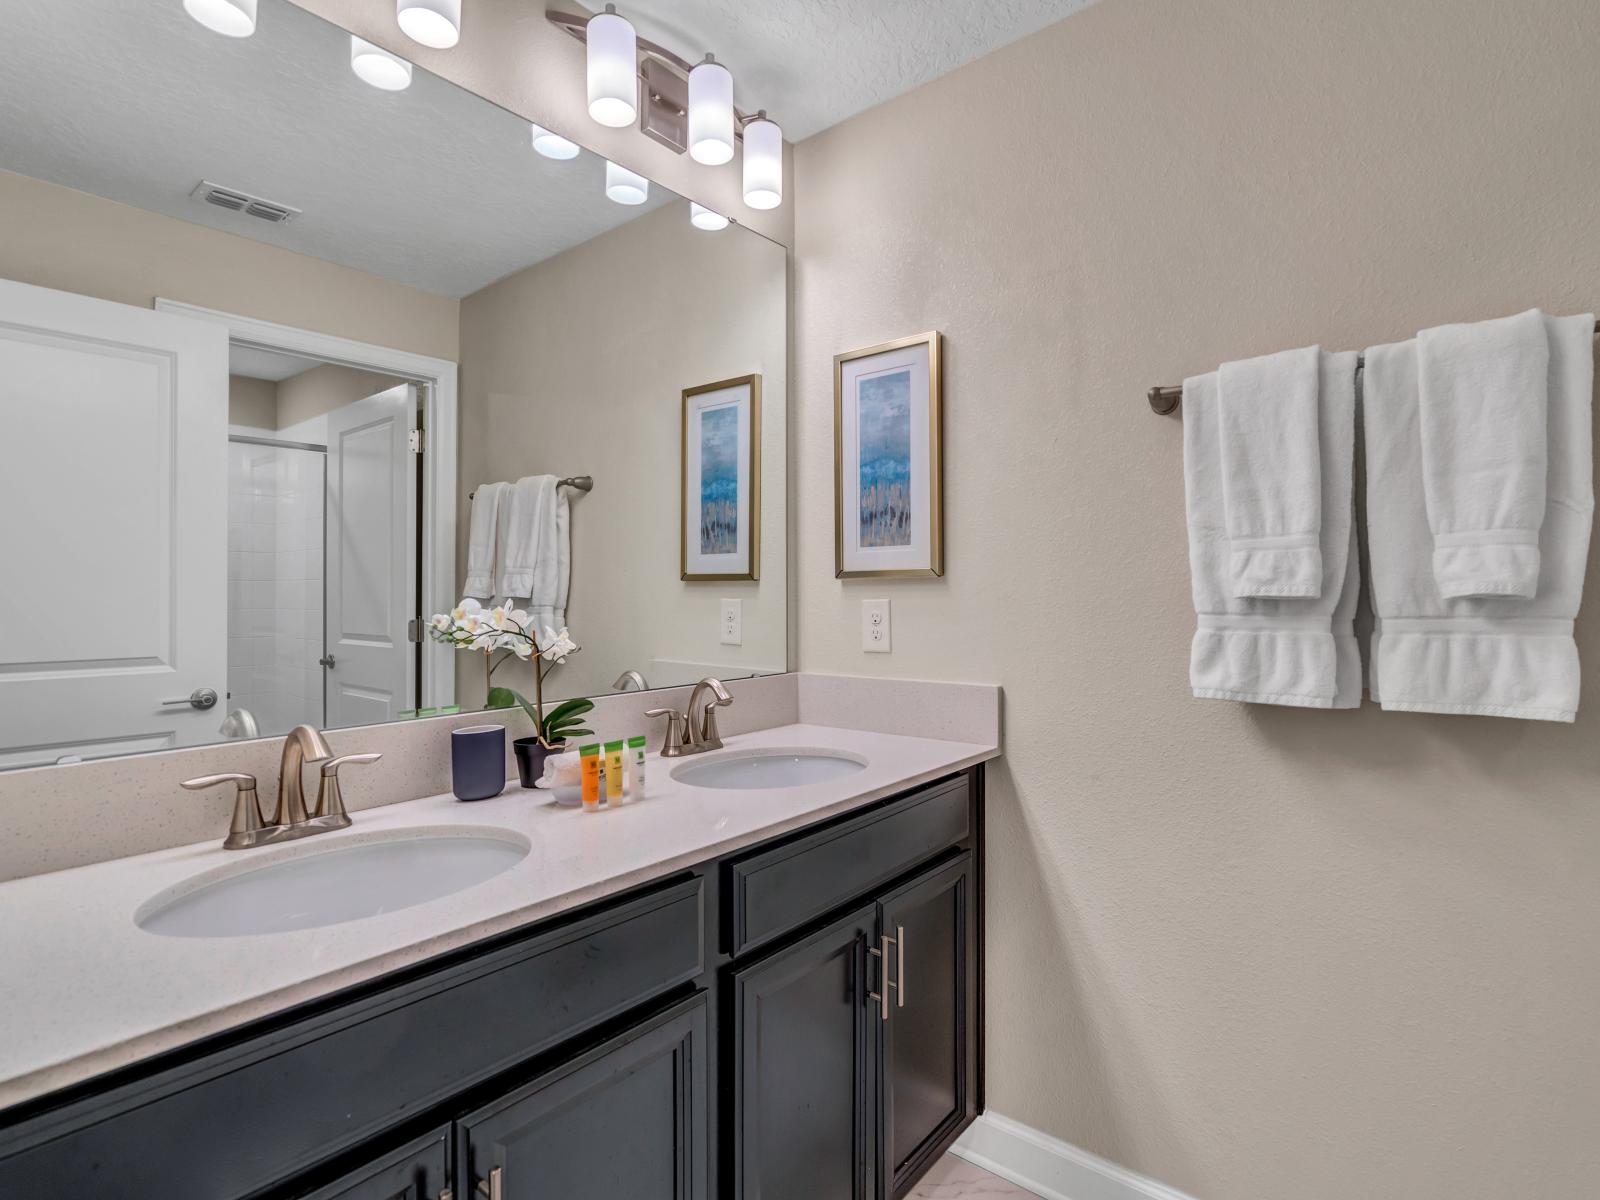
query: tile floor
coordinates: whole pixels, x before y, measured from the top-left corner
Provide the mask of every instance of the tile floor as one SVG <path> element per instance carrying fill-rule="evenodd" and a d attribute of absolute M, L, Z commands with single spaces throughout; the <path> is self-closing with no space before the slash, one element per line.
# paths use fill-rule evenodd
<path fill-rule="evenodd" d="M 952 1154 L 946 1154 L 908 1195 L 907 1200 L 1036 1200 L 1035 1194 L 971 1164 Z"/>

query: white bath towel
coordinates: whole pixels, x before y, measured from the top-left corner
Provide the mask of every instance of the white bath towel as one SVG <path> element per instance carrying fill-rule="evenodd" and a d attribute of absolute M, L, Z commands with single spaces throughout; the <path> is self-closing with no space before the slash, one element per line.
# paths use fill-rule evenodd
<path fill-rule="evenodd" d="M 1320 553 L 1321 499 L 1318 406 L 1320 348 L 1315 346 L 1224 364 L 1218 373 L 1218 421 L 1227 530 L 1230 542 L 1229 574 L 1234 597 L 1316 597 L 1322 593 L 1323 573 Z"/>
<path fill-rule="evenodd" d="M 570 509 L 566 491 L 557 485 L 550 498 L 547 521 L 534 571 L 532 586 L 528 601 L 530 615 L 540 633 L 547 627 L 559 631 L 567 625 L 566 608 L 570 576 Z"/>
<path fill-rule="evenodd" d="M 1352 625 L 1359 589 L 1359 562 L 1354 552 L 1353 507 L 1354 385 L 1356 354 L 1346 352 L 1319 355 L 1318 445 L 1321 487 L 1319 551 L 1323 573 L 1316 598 L 1237 597 L 1233 593 L 1230 567 L 1232 548 L 1226 524 L 1216 373 L 1189 379 L 1184 386 L 1185 485 L 1196 630 L 1191 648 L 1190 679 L 1196 697 L 1322 708 L 1349 708 L 1359 705 L 1361 688 L 1360 660 Z"/>
<path fill-rule="evenodd" d="M 523 477 L 511 486 L 511 492 L 505 503 L 499 528 L 497 560 L 498 579 L 497 594 L 504 599 L 527 600 L 532 594 L 536 568 L 544 541 L 553 525 L 555 477 L 546 475 Z"/>
<path fill-rule="evenodd" d="M 1469 324 L 1448 325 L 1422 331 L 1416 340 L 1422 476 L 1432 543 L 1433 572 L 1441 597 L 1494 596 L 1534 597 L 1540 572 L 1539 533 L 1546 511 L 1548 339 L 1543 314 L 1536 309 L 1512 317 Z"/>
<path fill-rule="evenodd" d="M 482 600 L 488 600 L 497 590 L 497 532 L 502 502 L 511 487 L 502 481 L 480 485 L 473 495 L 469 528 L 467 569 L 461 595 Z"/>
<path fill-rule="evenodd" d="M 1385 709 L 1502 716 L 1568 722 L 1575 720 L 1581 677 L 1572 626 L 1581 602 L 1593 511 L 1592 415 L 1594 317 L 1543 318 L 1548 341 L 1546 502 L 1539 533 L 1539 573 L 1536 597 L 1444 597 L 1437 583 L 1430 550 L 1433 543 L 1423 471 L 1416 341 L 1373 347 L 1367 351 L 1363 409 L 1367 468 L 1367 519 L 1375 621 L 1371 659 L 1370 692 Z"/>

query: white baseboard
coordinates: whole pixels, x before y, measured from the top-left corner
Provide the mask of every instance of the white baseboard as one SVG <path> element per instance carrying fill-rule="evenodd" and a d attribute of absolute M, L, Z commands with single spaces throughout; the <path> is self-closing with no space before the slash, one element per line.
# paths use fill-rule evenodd
<path fill-rule="evenodd" d="M 953 1153 L 1048 1200 L 1194 1200 L 1190 1196 L 1004 1116 L 990 1112 L 979 1116 L 952 1148 Z"/>

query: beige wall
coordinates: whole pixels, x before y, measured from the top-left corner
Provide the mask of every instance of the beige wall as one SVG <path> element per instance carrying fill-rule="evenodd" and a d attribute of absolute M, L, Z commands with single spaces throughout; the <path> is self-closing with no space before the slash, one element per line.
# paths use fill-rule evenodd
<path fill-rule="evenodd" d="M 332 364 L 323 364 L 283 380 L 278 386 L 278 429 L 289 428 L 323 416 L 337 409 L 397 385 L 404 381 L 383 374 Z"/>
<path fill-rule="evenodd" d="M 780 208 L 768 211 L 749 209 L 742 201 L 740 156 L 723 167 L 706 167 L 641 135 L 636 124 L 618 130 L 600 126 L 587 115 L 584 45 L 544 19 L 545 7 L 575 13 L 601 10 L 604 4 L 545 5 L 524 0 L 474 0 L 465 6 L 459 45 L 445 51 L 429 50 L 403 36 L 395 21 L 395 0 L 293 0 L 299 5 L 513 112 L 553 130 L 610 159 L 643 174 L 663 186 L 724 213 L 788 247 L 792 243 L 794 223 L 792 188 Z M 696 62 L 709 47 L 682 45 L 671 47 Z M 783 114 L 775 110 L 772 116 L 782 125 Z"/>
<path fill-rule="evenodd" d="M 381 279 L 359 271 L 13 173 L 0 171 L 0 277 L 145 307 L 159 297 L 451 360 L 457 357 L 459 302 Z"/>
<path fill-rule="evenodd" d="M 993 1109 L 1210 1200 L 1575 1198 L 1600 1194 L 1600 697 L 1591 685 L 1576 728 L 1488 719 L 1250 707 L 1188 698 L 1189 607 L 1179 422 L 1150 414 L 1143 391 L 1229 359 L 1312 342 L 1356 348 L 1447 320 L 1600 307 L 1599 5 L 1590 0 L 1228 0 L 1104 0 L 1100 5 L 796 147 L 796 427 L 800 657 L 803 669 L 994 681 L 1006 687 L 1006 757 L 990 778 L 988 1099 Z M 936 582 L 841 583 L 832 579 L 831 355 L 932 327 L 946 333 L 948 576 Z M 859 653 L 859 600 L 893 597 L 893 655 Z M 1592 679 L 1600 663 L 1594 579 L 1578 638 Z"/>
<path fill-rule="evenodd" d="M 713 666 L 726 675 L 785 668 L 787 564 L 783 550 L 786 513 L 786 254 L 781 247 L 736 227 L 712 235 L 692 228 L 679 208 L 657 210 L 462 300 L 460 561 L 464 569 L 470 505 L 465 496 L 480 483 L 541 473 L 594 476 L 594 491 L 572 495 L 572 577 L 568 624 L 584 650 L 550 678 L 560 696 L 606 691 L 623 669 L 639 669 L 655 684 L 678 681 L 651 663 L 666 658 Z M 680 581 L 680 418 L 682 389 L 751 373 L 763 375 L 760 582 L 688 583 Z M 720 645 L 719 612 L 723 596 L 742 600 L 743 644 Z M 471 661 L 458 672 L 464 706 L 482 695 L 482 663 Z M 510 663 L 503 672 L 507 685 L 524 688 L 527 672 Z"/>
<path fill-rule="evenodd" d="M 278 426 L 278 384 L 274 381 L 234 375 L 229 377 L 229 424 L 265 430 L 275 430 Z"/>

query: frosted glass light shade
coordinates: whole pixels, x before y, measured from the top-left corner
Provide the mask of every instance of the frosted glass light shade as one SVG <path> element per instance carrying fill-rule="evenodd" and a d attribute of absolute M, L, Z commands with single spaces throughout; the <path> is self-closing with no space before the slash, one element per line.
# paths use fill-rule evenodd
<path fill-rule="evenodd" d="M 255 33 L 257 17 L 257 0 L 184 0 L 184 9 L 192 18 L 211 31 L 230 37 L 247 37 Z"/>
<path fill-rule="evenodd" d="M 608 11 L 596 15 L 587 22 L 587 90 L 589 111 L 592 119 L 605 126 L 619 128 L 632 124 L 637 112 L 638 90 L 637 40 L 633 25 L 608 7 Z"/>
<path fill-rule="evenodd" d="M 730 219 L 695 202 L 691 202 L 691 224 L 698 229 L 708 231 L 718 231 L 726 228 L 730 223 Z"/>
<path fill-rule="evenodd" d="M 694 67 L 688 75 L 688 130 L 689 152 L 694 161 L 707 165 L 721 165 L 730 161 L 734 153 L 734 127 L 733 82 L 731 74 L 725 67 L 710 60 L 708 55 L 708 60 Z"/>
<path fill-rule="evenodd" d="M 636 205 L 644 203 L 648 196 L 648 182 L 644 177 L 607 160 L 606 169 L 606 195 L 615 202 L 626 205 Z"/>
<path fill-rule="evenodd" d="M 569 160 L 580 154 L 580 147 L 575 143 L 536 124 L 530 123 L 532 148 L 544 157 L 557 160 Z"/>
<path fill-rule="evenodd" d="M 405 90 L 410 85 L 412 78 L 412 64 L 403 59 L 361 38 L 351 35 L 351 66 L 355 74 L 364 81 L 382 90 L 391 91 Z"/>
<path fill-rule="evenodd" d="M 462 0 L 397 0 L 397 21 L 402 31 L 413 40 L 429 48 L 446 49 L 454 46 L 459 42 L 461 24 Z"/>
<path fill-rule="evenodd" d="M 750 207 L 763 210 L 775 208 L 782 204 L 783 186 L 783 145 L 781 128 L 776 124 L 764 119 L 757 119 L 744 127 L 743 186 L 745 203 Z"/>

